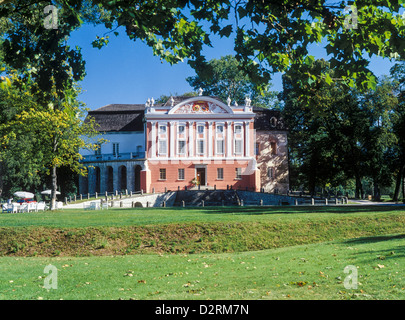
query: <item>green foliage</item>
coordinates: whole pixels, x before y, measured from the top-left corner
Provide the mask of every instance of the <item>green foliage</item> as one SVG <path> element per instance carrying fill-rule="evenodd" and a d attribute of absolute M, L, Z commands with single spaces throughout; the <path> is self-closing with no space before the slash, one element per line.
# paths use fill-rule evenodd
<path fill-rule="evenodd" d="M 370 90 L 362 94 L 355 90 L 351 90 L 342 83 L 331 83 L 329 79 L 335 78 L 335 73 L 327 62 L 321 60 L 314 62 L 310 68 L 305 65 L 299 65 L 287 72 L 283 79 L 284 90 L 281 96 L 284 102 L 284 116 L 290 129 L 289 147 L 292 164 L 292 186 L 308 188 L 309 192 L 314 193 L 316 187 L 325 188 L 332 186 L 346 185 L 346 180 L 353 179 L 356 183 L 356 197 L 363 195 L 362 179 L 368 177 L 373 181 L 375 198 L 379 200 L 381 187 L 391 185 L 393 180 L 390 163 L 392 149 L 399 137 L 393 130 L 393 120 L 396 116 L 397 97 L 393 93 L 393 87 L 391 81 L 385 78 L 381 79 L 374 90 Z M 307 74 L 323 74 L 324 78 L 306 82 Z"/>
<path fill-rule="evenodd" d="M 393 111 L 391 119 L 393 127 L 393 131 L 396 136 L 397 140 L 396 144 L 392 148 L 392 156 L 391 160 L 392 170 L 396 175 L 396 184 L 393 199 L 398 201 L 401 184 L 402 181 L 402 198 L 405 199 L 405 123 L 405 63 L 401 62 L 392 67 L 390 71 L 393 88 L 394 93 L 398 100 L 398 102 Z"/>
<path fill-rule="evenodd" d="M 33 20 L 33 14 L 43 15 L 41 1 L 9 1 L 1 6 L 0 17 L 12 18 L 12 23 L 17 24 L 14 33 L 8 33 L 11 44 L 5 44 L 8 48 L 20 53 L 14 57 L 25 65 L 30 62 L 43 44 L 54 46 L 56 42 L 51 43 L 46 41 L 41 44 L 42 34 L 58 33 L 60 39 L 84 22 L 103 24 L 113 32 L 122 26 L 130 39 L 143 41 L 151 47 L 155 55 L 172 64 L 188 59 L 188 63 L 201 73 L 208 64 L 200 51 L 206 46 L 211 46 L 211 36 L 216 35 L 223 37 L 235 37 L 235 51 L 242 68 L 251 81 L 264 88 L 274 72 L 286 72 L 293 64 L 312 65 L 312 58 L 308 52 L 309 45 L 325 42 L 331 68 L 335 70 L 335 78 L 362 89 L 375 89 L 376 80 L 368 68 L 368 58 L 376 55 L 390 59 L 403 60 L 405 51 L 403 10 L 405 5 L 403 1 L 343 1 L 332 2 L 323 0 L 291 2 L 286 0 L 256 1 L 195 1 L 171 0 L 155 2 L 147 1 L 139 1 L 135 4 L 127 1 L 95 0 L 69 0 L 57 2 L 61 22 L 57 31 L 38 32 L 28 41 L 31 46 L 24 48 L 19 40 L 26 40 L 19 25 Z M 66 57 L 65 61 L 80 64 L 80 53 L 76 50 L 59 50 L 58 54 Z M 107 44 L 108 38 L 102 35 L 92 43 L 99 48 Z M 323 74 L 316 73 L 312 75 L 320 79 Z M 309 76 L 307 81 L 313 81 L 313 77 Z M 326 78 L 327 82 L 331 84 L 332 79 Z"/>
<path fill-rule="evenodd" d="M 206 68 L 196 71 L 197 75 L 186 79 L 190 85 L 197 91 L 201 87 L 204 91 L 204 95 L 219 97 L 223 101 L 227 101 L 228 97 L 231 99 L 232 103 L 236 102 L 241 105 L 245 105 L 244 98 L 250 97 L 252 105 L 268 108 L 269 107 L 279 107 L 279 103 L 277 100 L 277 92 L 269 91 L 270 85 L 267 86 L 265 90 L 261 91 L 258 88 L 241 69 L 241 65 L 234 56 L 228 55 L 217 59 L 213 59 L 209 61 Z"/>
<path fill-rule="evenodd" d="M 90 121 L 85 123 L 81 119 L 84 111 L 83 107 L 76 99 L 77 89 L 64 93 L 65 100 L 61 101 L 58 109 L 51 106 L 44 107 L 36 101 L 41 100 L 31 93 L 29 83 L 22 84 L 16 75 L 12 87 L 7 90 L 0 90 L 0 115 L 1 121 L 0 130 L 1 134 L 0 167 L 2 174 L 2 184 L 1 189 L 5 190 L 5 195 L 10 195 L 13 188 L 26 189 L 38 189 L 45 183 L 50 184 L 46 177 L 51 174 L 52 168 L 65 168 L 73 174 L 85 174 L 85 169 L 79 162 L 80 158 L 79 149 L 84 148 L 94 148 L 96 144 L 84 141 L 82 137 L 95 135 L 94 122 Z M 65 173 L 66 184 L 70 179 Z"/>

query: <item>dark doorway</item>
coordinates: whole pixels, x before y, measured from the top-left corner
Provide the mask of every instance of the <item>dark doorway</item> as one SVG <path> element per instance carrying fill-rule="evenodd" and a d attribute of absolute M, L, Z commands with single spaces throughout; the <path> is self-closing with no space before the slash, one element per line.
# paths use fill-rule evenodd
<path fill-rule="evenodd" d="M 205 175 L 206 177 L 206 169 L 204 168 L 196 168 L 196 180 L 198 181 L 199 185 L 205 186 L 206 182 Z"/>
<path fill-rule="evenodd" d="M 140 165 L 136 165 L 134 171 L 135 176 L 134 187 L 134 191 L 140 191 L 141 189 L 141 180 L 140 182 L 141 176 L 141 171 L 142 169 Z"/>
<path fill-rule="evenodd" d="M 119 186 L 119 191 L 125 191 L 127 188 L 127 174 L 126 165 L 125 167 L 124 165 L 119 167 L 119 177 L 120 181 Z"/>
<path fill-rule="evenodd" d="M 113 187 L 114 189 L 113 182 L 113 168 L 110 166 L 108 166 L 107 169 L 107 192 L 114 192 Z"/>
<path fill-rule="evenodd" d="M 95 167 L 95 192 L 100 193 L 100 186 L 101 176 L 101 172 L 99 167 Z"/>

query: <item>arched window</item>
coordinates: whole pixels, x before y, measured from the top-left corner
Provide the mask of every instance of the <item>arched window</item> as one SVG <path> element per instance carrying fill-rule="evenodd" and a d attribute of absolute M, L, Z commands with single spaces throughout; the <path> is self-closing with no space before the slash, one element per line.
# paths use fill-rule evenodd
<path fill-rule="evenodd" d="M 277 126 L 277 121 L 276 117 L 272 117 L 270 120 L 270 125 L 273 129 L 274 128 Z"/>

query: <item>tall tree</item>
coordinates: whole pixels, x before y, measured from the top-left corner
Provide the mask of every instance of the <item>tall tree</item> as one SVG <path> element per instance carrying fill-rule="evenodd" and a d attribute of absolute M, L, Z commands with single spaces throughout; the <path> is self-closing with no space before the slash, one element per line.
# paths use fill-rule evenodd
<path fill-rule="evenodd" d="M 23 128 L 16 128 L 13 131 L 9 126 L 10 122 L 14 121 L 17 115 L 27 108 L 35 108 L 36 106 L 33 96 L 28 92 L 22 92 L 13 86 L 6 86 L 0 89 L 0 196 L 10 196 L 14 190 L 13 188 L 18 187 L 26 189 L 30 189 L 40 184 L 41 180 L 40 173 L 42 169 L 42 152 L 36 146 L 38 143 L 38 138 L 33 132 L 23 133 Z"/>
<path fill-rule="evenodd" d="M 370 178 L 373 183 L 373 194 L 375 200 L 380 200 L 381 194 L 381 187 L 386 187 L 392 185 L 392 172 L 390 166 L 390 152 L 396 141 L 396 137 L 393 131 L 393 125 L 392 118 L 396 108 L 398 101 L 393 92 L 393 85 L 391 80 L 387 77 L 382 77 L 378 82 L 375 90 L 371 90 L 363 95 L 358 94 L 359 98 L 359 107 L 364 110 L 368 125 L 366 126 L 361 140 L 365 150 L 365 155 L 364 166 L 366 171 L 366 175 Z"/>
<path fill-rule="evenodd" d="M 66 43 L 70 33 L 83 23 L 75 8 L 83 9 L 79 3 L 71 7 L 62 6 L 57 17 L 52 22 L 57 22 L 56 28 L 44 28 L 44 8 L 42 4 L 26 1 L 16 3 L 12 2 L 4 8 L 9 10 L 9 15 L 3 28 L 1 50 L 6 71 L 13 72 L 17 80 L 11 83 L 16 89 L 33 96 L 32 98 L 35 108 L 28 106 L 15 116 L 15 120 L 8 123 L 7 130 L 11 130 L 24 132 L 27 137 L 34 132 L 37 140 L 41 142 L 36 146 L 41 152 L 43 165 L 49 170 L 45 171 L 52 176 L 51 208 L 53 209 L 56 201 L 57 181 L 56 174 L 58 166 L 65 165 L 72 165 L 70 160 L 73 153 L 72 149 L 67 148 L 66 142 L 69 138 L 71 148 L 78 148 L 77 140 L 84 131 L 77 130 L 77 115 L 79 108 L 77 98 L 77 82 L 83 79 L 85 73 L 84 64 L 79 47 L 72 48 Z M 68 130 L 61 131 L 61 127 L 65 129 L 69 126 L 72 127 Z M 4 143 L 11 143 L 10 139 Z M 61 155 L 60 150 L 66 153 Z M 46 129 L 52 128 L 52 132 Z M 75 139 L 74 134 L 78 135 Z"/>
<path fill-rule="evenodd" d="M 42 108 L 40 104 L 36 103 L 35 97 L 31 97 L 29 105 L 24 105 L 23 108 L 0 127 L 0 132 L 7 133 L 0 139 L 5 150 L 10 149 L 17 152 L 18 158 L 28 158 L 27 162 L 23 164 L 19 168 L 23 174 L 38 179 L 38 173 L 49 175 L 51 178 L 52 191 L 51 198 L 51 209 L 55 208 L 56 194 L 58 184 L 57 177 L 57 169 L 63 167 L 82 175 L 86 173 L 86 169 L 80 162 L 81 156 L 79 152 L 82 148 L 96 149 L 98 141 L 90 141 L 84 137 L 90 137 L 98 134 L 94 129 L 94 122 L 91 120 L 85 123 L 82 119 L 83 115 L 83 110 L 76 98 L 77 92 L 70 93 L 65 92 L 65 100 L 61 101 L 61 108 Z M 2 152 L 2 156 L 6 156 L 10 153 L 6 152 Z M 24 166 L 32 165 L 31 167 L 24 170 Z M 6 159 L 5 163 L 10 165 L 9 159 Z M 30 139 L 28 143 L 25 139 Z M 24 146 L 20 142 L 25 142 Z"/>
<path fill-rule="evenodd" d="M 235 57 L 231 55 L 221 57 L 220 59 L 213 59 L 209 61 L 207 67 L 204 72 L 196 71 L 197 75 L 186 79 L 189 84 L 196 90 L 202 87 L 205 95 L 217 96 L 223 101 L 227 101 L 228 97 L 232 103 L 244 104 L 245 97 L 250 97 L 252 105 L 260 106 L 268 108 L 270 106 L 274 107 L 278 106 L 277 93 L 269 90 L 270 85 L 267 86 L 265 90 L 260 92 L 245 73 L 240 68 L 240 64 Z"/>
<path fill-rule="evenodd" d="M 405 199 L 405 124 L 405 63 L 401 62 L 392 67 L 390 71 L 394 86 L 394 92 L 398 100 L 398 103 L 394 109 L 393 115 L 393 129 L 397 138 L 397 142 L 394 147 L 394 151 L 393 170 L 396 175 L 396 182 L 393 200 L 398 201 L 401 184 L 402 179 L 402 198 Z"/>
<path fill-rule="evenodd" d="M 392 88 L 387 80 L 382 80 L 378 85 L 376 90 L 371 90 L 364 95 L 341 84 L 328 84 L 327 77 L 334 77 L 334 72 L 325 61 L 315 61 L 311 68 L 301 65 L 297 65 L 296 69 L 288 71 L 283 79 L 284 89 L 282 95 L 285 104 L 283 112 L 290 129 L 290 153 L 294 165 L 299 167 L 301 175 L 301 181 L 313 194 L 316 187 L 323 187 L 327 184 L 334 185 L 345 184 L 345 180 L 354 179 L 355 183 L 355 197 L 363 196 L 362 178 L 367 177 L 373 181 L 375 199 L 380 197 L 379 187 L 390 185 L 391 181 L 388 163 L 389 151 L 395 140 L 392 130 L 391 119 L 393 108 L 396 104 L 396 99 L 391 92 Z M 323 80 L 316 80 L 310 84 L 305 81 L 305 74 L 316 72 L 326 74 Z"/>

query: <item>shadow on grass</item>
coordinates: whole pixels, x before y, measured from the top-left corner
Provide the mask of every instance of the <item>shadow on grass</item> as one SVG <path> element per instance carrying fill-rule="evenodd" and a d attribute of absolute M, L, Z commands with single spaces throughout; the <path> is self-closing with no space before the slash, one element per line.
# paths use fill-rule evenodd
<path fill-rule="evenodd" d="M 390 244 L 389 241 L 392 241 L 405 239 L 405 234 L 398 234 L 394 235 L 387 235 L 375 236 L 363 237 L 347 240 L 343 243 L 350 245 L 371 244 L 375 244 L 385 242 L 387 248 L 380 250 L 371 250 L 359 252 L 358 251 L 357 255 L 361 256 L 363 260 L 369 263 L 374 263 L 377 261 L 393 259 L 403 259 L 405 256 L 405 246 L 394 245 L 394 243 Z"/>
<path fill-rule="evenodd" d="M 354 205 L 355 206 L 347 205 L 342 206 L 248 206 L 242 207 L 238 206 L 226 207 L 185 207 L 183 208 L 179 207 L 163 208 L 166 210 L 191 210 L 189 211 L 195 210 L 207 214 L 227 214 L 250 215 L 279 214 L 291 214 L 314 213 L 333 213 L 340 214 L 368 212 L 386 212 L 405 211 L 405 207 L 401 206 L 367 205 L 362 206 Z"/>
<path fill-rule="evenodd" d="M 390 241 L 394 240 L 405 239 L 405 234 L 400 234 L 398 235 L 387 235 L 377 236 L 363 237 L 352 239 L 346 240 L 345 243 L 350 244 L 364 244 L 375 243 L 385 241 Z"/>

